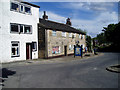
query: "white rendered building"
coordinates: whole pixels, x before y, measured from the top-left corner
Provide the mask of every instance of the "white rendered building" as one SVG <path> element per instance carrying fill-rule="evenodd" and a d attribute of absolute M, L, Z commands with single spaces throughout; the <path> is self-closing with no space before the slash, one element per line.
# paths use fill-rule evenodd
<path fill-rule="evenodd" d="M 38 57 L 38 32 L 39 14 L 39 9 L 40 7 L 36 5 L 29 3 L 16 0 L 0 0 L 0 59 L 1 63 L 17 61 L 31 59 L 37 59 Z"/>

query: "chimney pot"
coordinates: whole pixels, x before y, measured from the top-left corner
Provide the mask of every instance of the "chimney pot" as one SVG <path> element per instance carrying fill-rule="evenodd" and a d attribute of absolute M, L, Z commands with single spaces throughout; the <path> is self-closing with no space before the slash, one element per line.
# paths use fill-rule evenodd
<path fill-rule="evenodd" d="M 43 19 L 45 20 L 49 18 L 48 17 L 46 14 L 46 11 L 44 11 Z"/>
<path fill-rule="evenodd" d="M 68 19 L 67 17 L 66 24 L 71 26 L 72 25 L 69 17 Z"/>

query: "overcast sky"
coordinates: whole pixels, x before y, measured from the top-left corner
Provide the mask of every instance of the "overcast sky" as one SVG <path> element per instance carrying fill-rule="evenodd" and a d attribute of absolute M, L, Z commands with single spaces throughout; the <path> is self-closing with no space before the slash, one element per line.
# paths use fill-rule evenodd
<path fill-rule="evenodd" d="M 30 2 L 32 3 L 40 6 L 40 17 L 42 17 L 43 13 L 43 11 L 47 11 L 46 12 L 48 16 L 48 19 L 54 21 L 62 23 L 64 23 L 66 22 L 66 18 L 70 17 L 72 24 L 73 27 L 83 29 L 81 30 L 86 30 L 88 35 L 92 35 L 90 36 L 94 37 L 101 32 L 102 32 L 103 27 L 108 26 L 106 25 L 111 24 L 115 23 L 114 24 L 118 23 L 118 2 L 57 2 L 51 1 L 53 2 Z"/>

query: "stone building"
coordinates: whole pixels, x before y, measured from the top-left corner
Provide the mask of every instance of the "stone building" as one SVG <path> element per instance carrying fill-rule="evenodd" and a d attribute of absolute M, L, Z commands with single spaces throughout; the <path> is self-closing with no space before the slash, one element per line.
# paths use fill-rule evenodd
<path fill-rule="evenodd" d="M 48 17 L 44 11 L 44 15 L 42 20 L 40 17 L 38 27 L 39 27 L 38 32 L 38 58 L 49 58 L 61 56 L 65 56 L 69 55 L 74 54 L 74 44 L 75 46 L 76 42 L 79 42 L 79 45 L 83 45 L 83 49 L 86 45 L 86 42 L 85 37 L 86 39 L 86 35 L 85 33 L 80 31 L 76 29 L 71 26 L 71 22 L 69 18 L 67 19 L 66 24 L 56 22 L 48 20 Z"/>

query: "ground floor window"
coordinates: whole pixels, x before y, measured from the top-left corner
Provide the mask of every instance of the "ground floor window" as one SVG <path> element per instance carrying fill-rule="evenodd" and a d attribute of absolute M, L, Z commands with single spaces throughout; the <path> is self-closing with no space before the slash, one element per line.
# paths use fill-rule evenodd
<path fill-rule="evenodd" d="M 19 41 L 12 41 L 11 44 L 11 55 L 12 57 L 16 57 L 20 56 L 20 52 L 19 54 L 20 50 L 19 47 L 20 49 L 19 45 Z"/>
<path fill-rule="evenodd" d="M 69 50 L 73 50 L 74 49 L 74 45 L 69 45 Z"/>
<path fill-rule="evenodd" d="M 58 46 L 53 46 L 52 49 L 52 54 L 56 54 L 60 53 L 60 47 Z"/>
<path fill-rule="evenodd" d="M 32 42 L 32 51 L 37 51 L 37 42 Z"/>

